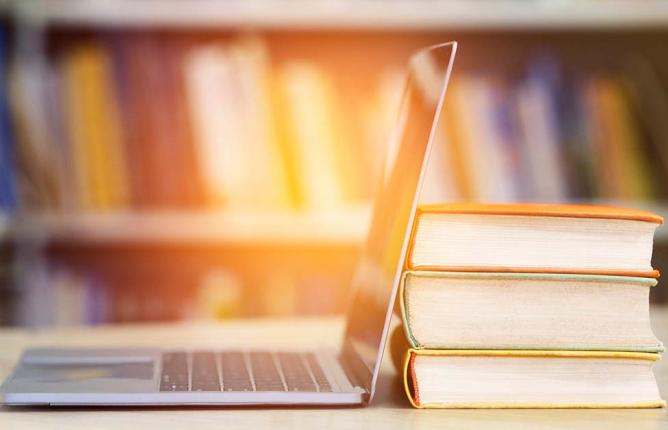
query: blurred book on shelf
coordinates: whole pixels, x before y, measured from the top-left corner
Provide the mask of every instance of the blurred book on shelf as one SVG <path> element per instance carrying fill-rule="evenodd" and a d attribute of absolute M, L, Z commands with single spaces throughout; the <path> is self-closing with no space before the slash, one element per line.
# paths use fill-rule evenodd
<path fill-rule="evenodd" d="M 423 45 L 419 37 L 398 45 L 367 35 L 347 36 L 338 41 L 321 36 L 332 49 L 307 50 L 299 37 L 221 32 L 60 28 L 47 31 L 43 52 L 18 52 L 10 59 L 6 34 L 0 31 L 0 69 L 3 74 L 0 101 L 0 214 L 9 214 L 5 237 L 13 237 L 19 250 L 0 258 L 0 267 L 15 268 L 17 287 L 0 288 L 0 300 L 16 311 L 14 320 L 29 324 L 68 324 L 342 312 L 355 257 L 363 241 L 370 201 L 384 169 L 384 158 L 393 156 L 391 132 L 397 121 L 406 59 L 396 46 Z M 421 203 L 542 201 L 551 202 L 613 201 L 622 206 L 646 206 L 665 215 L 668 199 L 668 94 L 659 60 L 641 55 L 593 58 L 578 64 L 546 46 L 512 58 L 512 68 L 469 61 L 455 71 L 435 140 Z M 359 60 L 369 45 L 357 48 L 357 37 L 382 47 L 368 63 Z M 418 67 L 417 80 L 432 72 L 426 64 Z M 33 256 L 33 241 L 44 248 Z M 659 232 L 658 245 L 667 237 Z"/>
<path fill-rule="evenodd" d="M 555 201 L 610 200 L 632 202 L 665 199 L 665 170 L 651 163 L 655 143 L 645 138 L 641 128 L 643 121 L 634 103 L 630 80 L 637 78 L 618 70 L 595 70 L 566 75 L 555 59 L 539 56 L 528 63 L 526 71 L 516 79 L 492 74 L 475 73 L 455 77 L 450 91 L 443 127 L 446 131 L 439 143 L 445 149 L 446 171 L 450 171 L 453 185 L 451 200 L 498 201 Z M 658 85 L 656 98 L 664 97 L 664 89 Z"/>
<path fill-rule="evenodd" d="M 5 325 L 11 323 L 13 319 L 15 311 L 14 306 L 16 302 L 16 293 L 12 281 L 12 272 L 13 274 L 11 250 L 8 244 L 0 243 L 0 325 Z"/>
<path fill-rule="evenodd" d="M 5 28 L 0 28 L 0 213 L 5 212 L 11 212 L 15 210 L 17 205 L 17 201 L 15 183 L 16 179 L 15 175 L 14 156 L 14 145 L 11 120 L 9 108 L 9 97 L 7 73 L 9 60 L 9 41 L 8 30 Z"/>
<path fill-rule="evenodd" d="M 39 150 L 40 156 L 55 168 L 48 186 L 31 179 L 25 180 L 35 195 L 44 198 L 26 202 L 28 207 L 51 212 L 121 212 L 143 210 L 209 208 L 280 209 L 338 208 L 346 204 L 368 200 L 372 185 L 357 151 L 363 145 L 347 132 L 336 91 L 328 75 L 313 64 L 296 60 L 273 68 L 266 44 L 257 37 L 244 37 L 233 40 L 192 43 L 186 38 L 162 38 L 144 33 L 80 38 L 63 37 L 54 41 L 54 53 L 45 60 L 48 83 L 40 97 L 32 99 L 26 94 L 17 95 L 17 114 L 26 120 L 25 137 L 17 143 L 28 152 Z M 42 168 L 29 157 L 17 166 L 27 173 Z M 45 133 L 29 121 L 47 124 Z M 376 157 L 382 158 L 381 147 L 376 146 Z M 44 100 L 51 109 L 40 109 Z M 27 79 L 15 74 L 15 80 Z M 31 99 L 33 105 L 24 107 Z"/>
<path fill-rule="evenodd" d="M 0 289 L 0 309 L 10 309 L 12 299 L 19 307 L 16 320 L 3 319 L 1 323 L 17 322 L 27 326 L 98 324 L 148 321 L 207 320 L 252 316 L 319 315 L 340 313 L 345 305 L 345 282 L 327 273 L 302 277 L 276 271 L 260 279 L 244 280 L 235 269 L 214 266 L 202 267 L 194 274 L 180 269 L 168 270 L 119 264 L 100 270 L 73 267 L 61 262 L 55 263 L 45 258 L 34 259 L 18 270 L 24 270 L 24 290 L 19 298 L 7 296 L 11 289 Z M 6 275 L 4 264 L 0 276 Z"/>
<path fill-rule="evenodd" d="M 312 61 L 293 59 L 276 65 L 264 40 L 254 36 L 194 42 L 185 37 L 159 38 L 149 34 L 104 34 L 96 37 L 55 39 L 53 53 L 46 61 L 47 86 L 39 98 L 20 90 L 28 77 L 15 73 L 17 123 L 24 125 L 15 149 L 20 153 L 17 178 L 3 178 L 3 182 L 22 181 L 19 190 L 28 190 L 23 206 L 58 212 L 122 212 L 163 209 L 329 209 L 369 200 L 381 169 L 372 160 L 383 159 L 394 116 L 402 82 L 401 74 L 388 69 L 377 72 L 377 85 L 359 96 L 358 106 L 347 106 L 328 71 Z M 648 60 L 637 66 L 632 59 L 615 68 L 591 68 L 567 72 L 555 55 L 540 53 L 528 59 L 524 70 L 514 76 L 474 70 L 457 74 L 454 80 L 437 138 L 438 147 L 430 174 L 431 199 L 490 201 L 652 200 L 665 198 L 666 154 L 662 121 L 648 122 L 647 116 L 658 118 L 668 105 L 661 81 Z M 52 166 L 49 173 L 32 174 L 44 170 L 43 164 Z M 646 93 L 653 92 L 652 103 L 644 101 Z"/>

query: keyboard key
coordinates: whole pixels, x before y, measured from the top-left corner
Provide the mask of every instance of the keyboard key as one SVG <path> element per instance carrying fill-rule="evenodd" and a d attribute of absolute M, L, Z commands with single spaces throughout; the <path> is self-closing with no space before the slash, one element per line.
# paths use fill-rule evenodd
<path fill-rule="evenodd" d="M 317 391 L 317 387 L 307 368 L 302 360 L 301 354 L 295 353 L 277 353 L 278 357 L 288 391 L 307 391 L 312 392 Z"/>
<path fill-rule="evenodd" d="M 320 366 L 314 354 L 312 353 L 305 354 L 307 362 L 309 365 L 313 374 L 315 380 L 318 386 L 320 392 L 331 392 L 332 389 L 326 377 L 324 372 Z"/>
<path fill-rule="evenodd" d="M 246 366 L 244 356 L 242 352 L 225 351 L 220 354 L 221 368 L 222 372 L 223 388 L 224 391 L 252 391 L 253 389 L 252 383 Z"/>
<path fill-rule="evenodd" d="M 191 391 L 221 391 L 217 364 L 215 354 L 212 352 L 197 352 L 192 354 L 192 362 Z"/>
<path fill-rule="evenodd" d="M 162 365 L 160 385 L 160 391 L 189 391 L 189 377 L 187 359 L 186 353 L 181 352 L 162 353 Z"/>
<path fill-rule="evenodd" d="M 267 352 L 251 352 L 249 354 L 252 376 L 255 383 L 255 387 L 256 391 L 285 391 L 285 387 L 283 383 L 271 353 Z"/>

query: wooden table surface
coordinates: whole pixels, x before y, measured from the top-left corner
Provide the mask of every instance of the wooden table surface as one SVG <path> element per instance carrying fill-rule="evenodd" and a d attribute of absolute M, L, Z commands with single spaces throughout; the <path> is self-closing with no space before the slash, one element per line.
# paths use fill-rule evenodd
<path fill-rule="evenodd" d="M 340 408 L 226 408 L 220 407 L 176 408 L 94 408 L 0 408 L 0 429 L 151 429 L 184 428 L 193 430 L 214 429 L 313 429 L 328 428 L 366 430 L 375 429 L 416 429 L 485 428 L 512 429 L 522 428 L 543 429 L 563 428 L 578 429 L 651 429 L 668 428 L 666 409 L 634 410 L 415 410 L 408 405 L 399 381 L 389 360 L 385 360 L 377 397 L 369 407 Z M 216 348 L 246 346 L 287 347 L 333 346 L 340 340 L 342 320 L 330 318 L 309 319 L 232 321 L 218 324 L 194 323 L 171 325 L 108 326 L 93 328 L 64 328 L 40 330 L 0 330 L 0 378 L 7 376 L 24 348 L 30 346 L 74 346 L 211 347 Z M 653 327 L 659 338 L 668 339 L 668 309 L 652 308 Z M 657 363 L 655 370 L 664 399 L 668 397 L 668 360 Z"/>

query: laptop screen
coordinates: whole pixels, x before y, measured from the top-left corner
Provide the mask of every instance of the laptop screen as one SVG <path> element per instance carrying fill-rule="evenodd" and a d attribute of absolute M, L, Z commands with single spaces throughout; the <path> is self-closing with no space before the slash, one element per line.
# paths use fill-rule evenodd
<path fill-rule="evenodd" d="M 419 192 L 424 174 L 424 168 L 439 117 L 456 49 L 456 43 L 452 42 L 423 49 L 414 54 L 411 58 L 398 120 L 392 135 L 379 192 L 376 196 L 370 229 L 366 245 L 354 277 L 352 299 L 348 310 L 344 350 L 353 349 L 356 357 L 361 358 L 366 369 L 357 375 L 362 385 L 373 393 L 378 368 L 381 362 L 393 305 L 403 265 Z"/>

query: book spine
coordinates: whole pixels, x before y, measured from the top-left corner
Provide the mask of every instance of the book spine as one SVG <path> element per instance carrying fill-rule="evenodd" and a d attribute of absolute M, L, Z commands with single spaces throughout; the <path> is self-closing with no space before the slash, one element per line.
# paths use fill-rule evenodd
<path fill-rule="evenodd" d="M 406 337 L 412 347 L 417 349 L 422 347 L 413 334 L 411 328 L 409 312 L 409 305 L 406 299 L 406 282 L 407 278 L 411 274 L 404 272 L 401 279 L 400 283 L 399 300 L 401 313 L 402 323 Z"/>
<path fill-rule="evenodd" d="M 403 375 L 403 383 L 405 392 L 410 403 L 415 408 L 421 409 L 423 407 L 420 403 L 417 381 L 415 374 L 414 364 L 415 352 L 411 349 L 406 351 L 404 362 Z"/>

